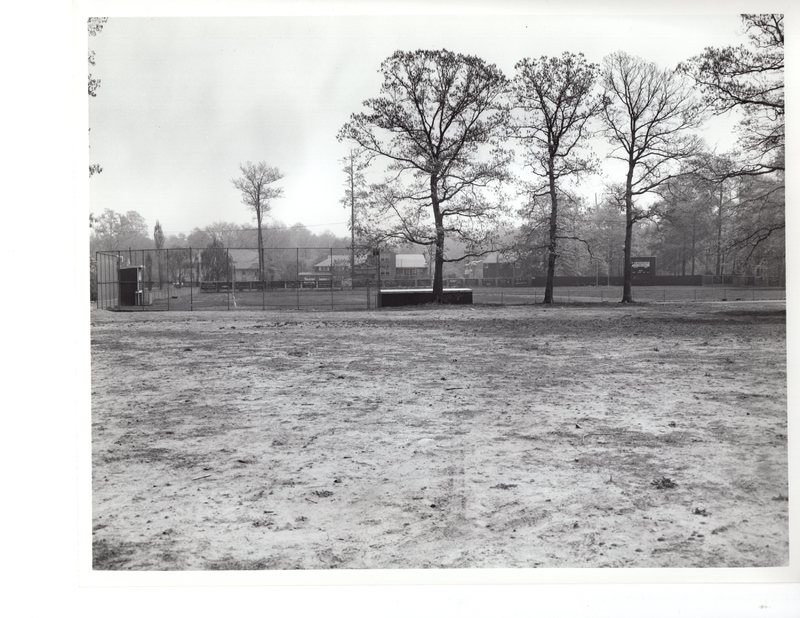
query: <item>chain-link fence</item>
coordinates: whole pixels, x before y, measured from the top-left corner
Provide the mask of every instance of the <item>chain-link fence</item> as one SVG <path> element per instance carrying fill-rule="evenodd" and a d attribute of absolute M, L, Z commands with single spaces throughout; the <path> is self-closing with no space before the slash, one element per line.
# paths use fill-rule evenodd
<path fill-rule="evenodd" d="M 423 263 L 404 269 L 396 265 L 386 266 L 395 257 L 390 254 L 355 256 L 346 248 L 268 248 L 263 250 L 212 245 L 203 249 L 186 248 L 107 251 L 98 252 L 92 265 L 92 294 L 98 308 L 130 311 L 213 310 L 332 310 L 377 308 L 379 289 L 431 288 L 430 268 Z M 697 285 L 674 285 L 683 282 L 681 278 L 660 277 L 657 285 L 640 285 L 634 280 L 633 299 L 643 302 L 702 302 L 748 300 L 785 300 L 785 287 L 761 280 L 697 278 Z M 445 288 L 472 288 L 474 304 L 519 305 L 541 303 L 544 296 L 543 277 L 485 277 L 481 278 L 445 278 Z M 554 300 L 556 304 L 617 302 L 622 298 L 621 281 L 588 277 L 556 277 Z"/>
<path fill-rule="evenodd" d="M 203 249 L 188 248 L 100 251 L 95 255 L 93 288 L 98 308 L 137 311 L 269 309 L 328 310 L 369 308 L 375 306 L 379 279 L 376 256 L 353 256 L 348 248 L 271 248 L 267 249 L 233 248 L 212 245 Z"/>
<path fill-rule="evenodd" d="M 634 286 L 632 290 L 634 301 L 648 303 L 690 303 L 736 301 L 774 301 L 787 299 L 785 288 L 725 286 Z M 473 287 L 473 303 L 478 304 L 509 305 L 523 305 L 542 303 L 545 290 L 541 287 L 520 286 L 514 287 L 500 285 L 495 287 L 485 286 Z M 590 285 L 592 286 L 554 286 L 553 302 L 557 304 L 606 303 L 619 302 L 622 298 L 623 290 L 622 286 Z"/>

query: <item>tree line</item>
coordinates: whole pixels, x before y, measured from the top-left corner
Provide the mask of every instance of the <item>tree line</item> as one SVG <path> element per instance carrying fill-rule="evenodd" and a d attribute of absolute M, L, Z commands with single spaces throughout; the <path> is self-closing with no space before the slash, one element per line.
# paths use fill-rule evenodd
<path fill-rule="evenodd" d="M 479 57 L 442 50 L 396 51 L 379 66 L 383 79 L 378 96 L 366 99 L 336 136 L 350 147 L 342 162 L 345 181 L 341 202 L 349 211 L 350 239 L 275 223 L 265 236 L 263 222 L 274 199 L 282 197 L 281 170 L 264 162 L 244 162 L 231 183 L 255 218 L 256 228 L 221 222 L 184 234 L 164 236 L 157 221 L 151 242 L 145 222 L 138 213 L 106 211 L 92 220 L 92 249 L 258 247 L 260 279 L 264 279 L 263 247 L 351 247 L 351 270 L 357 255 L 381 246 L 415 248 L 431 257 L 434 299 L 440 300 L 447 270 L 496 251 L 546 277 L 544 303 L 552 302 L 555 273 L 620 275 L 623 280 L 622 302 L 632 302 L 632 258 L 635 253 L 658 256 L 661 273 L 728 275 L 745 267 L 784 265 L 784 169 L 783 16 L 743 14 L 746 40 L 734 47 L 710 48 L 670 69 L 620 51 L 594 64 L 578 53 L 520 59 L 511 77 Z M 699 136 L 708 118 L 736 111 L 739 115 L 737 148 L 724 154 L 711 151 Z M 600 172 L 596 144 L 606 144 L 605 159 L 615 162 L 616 171 L 606 173 L 602 194 L 589 204 L 580 191 L 583 180 Z"/>
<path fill-rule="evenodd" d="M 397 241 L 431 249 L 434 257 L 433 293 L 436 300 L 442 296 L 444 265 L 497 251 L 545 254 L 545 302 L 551 302 L 556 265 L 577 242 L 594 262 L 614 260 L 621 235 L 622 302 L 632 302 L 632 257 L 635 225 L 643 228 L 646 242 L 669 254 L 670 268 L 695 271 L 702 256 L 706 270 L 710 246 L 717 275 L 732 253 L 745 262 L 782 251 L 784 218 L 783 16 L 743 14 L 747 41 L 736 47 L 710 48 L 670 70 L 623 52 L 611 54 L 595 65 L 579 53 L 519 60 L 510 79 L 497 66 L 477 57 L 444 50 L 396 51 L 379 66 L 384 79 L 377 96 L 366 99 L 337 136 L 354 147 L 345 163 L 350 207 L 359 214 L 351 226 L 365 246 Z M 698 134 L 709 117 L 736 110 L 740 113 L 738 148 L 730 153 L 712 153 Z M 599 136 L 609 145 L 606 157 L 619 163 L 615 177 L 607 176 L 601 205 L 587 206 L 578 195 L 579 181 L 599 168 L 593 145 Z M 525 221 L 511 244 L 503 220 L 513 213 Z M 459 256 L 448 255 L 446 239 L 454 239 L 466 248 Z M 366 170 L 379 168 L 380 180 L 368 183 Z M 510 214 L 512 198 L 522 199 L 523 207 Z"/>
<path fill-rule="evenodd" d="M 107 208 L 98 216 L 91 216 L 90 250 L 92 255 L 97 251 L 121 251 L 147 249 L 176 249 L 187 248 L 202 249 L 212 246 L 231 248 L 257 248 L 258 230 L 249 225 L 220 221 L 201 227 L 196 227 L 188 233 L 183 232 L 164 234 L 160 222 L 156 221 L 151 235 L 150 227 L 142 215 L 135 211 L 120 213 Z M 350 246 L 347 239 L 326 231 L 318 233 L 299 223 L 289 226 L 281 222 L 274 222 L 262 229 L 264 249 L 301 247 L 316 248 L 344 248 Z"/>

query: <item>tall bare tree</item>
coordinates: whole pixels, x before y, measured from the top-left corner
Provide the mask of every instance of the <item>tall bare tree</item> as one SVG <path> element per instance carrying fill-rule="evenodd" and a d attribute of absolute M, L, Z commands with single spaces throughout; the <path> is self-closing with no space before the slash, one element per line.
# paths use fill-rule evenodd
<path fill-rule="evenodd" d="M 162 275 L 163 271 L 162 266 L 162 250 L 164 247 L 165 237 L 159 220 L 156 220 L 154 228 L 153 237 L 158 263 L 158 278 L 159 290 L 162 286 Z"/>
<path fill-rule="evenodd" d="M 516 64 L 517 75 L 513 81 L 513 134 L 526 145 L 526 165 L 537 179 L 526 191 L 533 201 L 542 197 L 550 198 L 549 227 L 547 254 L 547 272 L 544 299 L 545 304 L 553 303 L 553 286 L 559 239 L 574 238 L 559 231 L 559 196 L 565 183 L 592 168 L 592 160 L 582 147 L 588 132 L 588 121 L 600 111 L 601 98 L 593 94 L 594 83 L 599 73 L 599 66 L 586 61 L 583 55 L 566 52 L 559 57 L 525 58 Z"/>
<path fill-rule="evenodd" d="M 601 116 L 607 137 L 614 147 L 609 156 L 622 162 L 625 167 L 625 180 L 616 193 L 626 217 L 623 270 L 623 303 L 633 302 L 631 254 L 633 224 L 649 215 L 646 208 L 636 206 L 633 200 L 653 191 L 666 181 L 683 173 L 675 168 L 681 162 L 698 153 L 702 142 L 690 131 L 698 126 L 702 118 L 702 108 L 694 98 L 690 88 L 676 71 L 659 69 L 655 64 L 619 51 L 605 58 L 602 71 L 604 102 Z"/>
<path fill-rule="evenodd" d="M 355 257 L 357 250 L 356 243 L 357 229 L 358 225 L 357 220 L 365 207 L 369 195 L 366 178 L 364 172 L 370 161 L 364 157 L 364 152 L 357 148 L 351 148 L 348 153 L 341 161 L 343 165 L 342 171 L 345 175 L 345 194 L 341 200 L 342 205 L 350 210 L 350 220 L 348 225 L 351 233 L 350 252 L 350 266 L 351 280 L 355 279 Z"/>
<path fill-rule="evenodd" d="M 446 234 L 467 241 L 474 248 L 488 237 L 486 225 L 498 211 L 485 192 L 504 177 L 508 156 L 499 147 L 499 138 L 508 113 L 500 104 L 507 81 L 500 69 L 476 57 L 445 51 L 418 50 L 411 52 L 397 51 L 382 63 L 383 80 L 379 97 L 363 101 L 366 111 L 352 115 L 339 134 L 339 138 L 352 140 L 367 153 L 386 161 L 389 175 L 372 201 L 373 212 L 369 221 L 383 228 L 383 237 L 435 248 L 433 284 L 434 302 L 442 302 Z"/>
<path fill-rule="evenodd" d="M 234 187 L 242 193 L 242 203 L 251 208 L 256 216 L 257 226 L 258 259 L 259 269 L 259 280 L 263 282 L 265 278 L 262 223 L 264 215 L 269 211 L 271 201 L 283 195 L 283 188 L 271 186 L 284 177 L 277 167 L 270 167 L 263 161 L 255 164 L 249 161 L 240 165 L 241 176 L 232 180 Z"/>

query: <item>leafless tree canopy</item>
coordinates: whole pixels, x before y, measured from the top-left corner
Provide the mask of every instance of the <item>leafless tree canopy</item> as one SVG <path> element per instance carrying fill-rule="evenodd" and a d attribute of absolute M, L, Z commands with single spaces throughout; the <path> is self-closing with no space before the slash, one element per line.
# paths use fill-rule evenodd
<path fill-rule="evenodd" d="M 476 57 L 441 51 L 421 51 L 396 52 L 382 63 L 383 82 L 379 96 L 362 102 L 366 111 L 353 115 L 340 132 L 339 138 L 352 140 L 367 153 L 385 159 L 389 176 L 374 196 L 372 222 L 380 224 L 386 237 L 435 247 L 434 296 L 441 295 L 445 235 L 450 234 L 471 241 L 484 241 L 485 223 L 495 214 L 483 191 L 504 177 L 508 155 L 500 149 L 497 141 L 506 122 L 507 111 L 501 104 L 507 81 L 500 70 Z"/>
<path fill-rule="evenodd" d="M 615 147 L 611 156 L 629 165 L 630 176 L 627 189 L 633 197 L 651 192 L 663 182 L 673 176 L 674 164 L 698 154 L 702 149 L 702 142 L 690 131 L 698 127 L 702 118 L 700 104 L 694 99 L 690 85 L 676 72 L 659 68 L 653 63 L 619 52 L 606 58 L 603 69 L 604 103 L 602 116 L 607 136 Z"/>
<path fill-rule="evenodd" d="M 276 182 L 280 180 L 283 176 L 277 167 L 270 167 L 264 161 L 254 164 L 249 161 L 240 165 L 241 176 L 232 180 L 234 187 L 242 192 L 242 203 L 250 207 L 259 220 L 269 211 L 270 201 L 283 195 L 283 188 L 271 186 Z"/>
<path fill-rule="evenodd" d="M 268 212 L 271 201 L 283 195 L 283 188 L 271 186 L 283 177 L 278 168 L 268 166 L 264 161 L 254 164 L 249 161 L 240 165 L 241 176 L 232 180 L 234 187 L 242 193 L 242 203 L 251 208 L 256 216 L 257 223 L 259 258 L 259 267 L 260 279 L 264 281 L 263 244 L 262 224 L 264 215 Z"/>
<path fill-rule="evenodd" d="M 724 113 L 737 108 L 743 110 L 744 116 L 741 127 L 741 147 L 745 154 L 743 164 L 731 172 L 736 175 L 756 175 L 784 170 L 785 129 L 784 118 L 784 34 L 783 14 L 746 14 L 742 16 L 749 43 L 723 48 L 706 48 L 702 54 L 680 65 L 680 70 L 692 77 L 698 85 L 706 104 L 717 113 Z"/>
<path fill-rule="evenodd" d="M 604 102 L 602 116 L 607 137 L 615 147 L 610 156 L 624 162 L 627 169 L 624 184 L 620 185 L 619 199 L 624 205 L 626 217 L 625 261 L 623 302 L 632 302 L 630 254 L 631 250 L 632 226 L 638 220 L 649 214 L 635 207 L 634 198 L 652 192 L 663 183 L 681 174 L 676 165 L 699 153 L 703 143 L 690 131 L 698 127 L 702 118 L 700 104 L 695 101 L 689 86 L 678 72 L 660 69 L 654 64 L 621 52 L 606 57 L 603 69 Z"/>
<path fill-rule="evenodd" d="M 512 99 L 514 110 L 512 134 L 524 143 L 527 167 L 538 180 L 527 184 L 527 194 L 533 204 L 539 198 L 546 196 L 550 199 L 547 277 L 544 302 L 550 304 L 553 298 L 553 286 L 559 239 L 574 238 L 559 231 L 559 197 L 562 179 L 574 178 L 592 168 L 592 160 L 581 148 L 588 133 L 588 122 L 600 110 L 600 99 L 593 91 L 599 67 L 586 61 L 583 55 L 566 52 L 559 57 L 532 59 L 525 58 L 516 65 L 517 74 L 513 82 Z"/>
<path fill-rule="evenodd" d="M 512 99 L 514 110 L 513 135 L 526 145 L 526 162 L 531 173 L 543 179 L 535 195 L 550 195 L 549 181 L 551 174 L 555 180 L 592 170 L 591 158 L 586 155 L 583 140 L 590 135 L 588 122 L 599 111 L 601 99 L 593 92 L 599 71 L 598 65 L 586 61 L 583 55 L 566 52 L 559 57 L 533 59 L 525 58 L 516 64 L 517 74 L 513 80 Z"/>

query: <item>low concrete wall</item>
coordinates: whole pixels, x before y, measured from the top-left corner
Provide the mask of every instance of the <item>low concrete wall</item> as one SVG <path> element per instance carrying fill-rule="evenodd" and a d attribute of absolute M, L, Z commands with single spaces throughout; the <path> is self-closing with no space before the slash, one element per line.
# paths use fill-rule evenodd
<path fill-rule="evenodd" d="M 429 289 L 390 289 L 392 290 L 381 289 L 379 295 L 379 307 L 389 307 L 428 304 L 433 302 L 433 292 Z M 463 288 L 456 289 L 443 289 L 443 295 L 442 302 L 448 304 L 472 304 L 473 300 L 473 293 L 471 289 Z"/>

